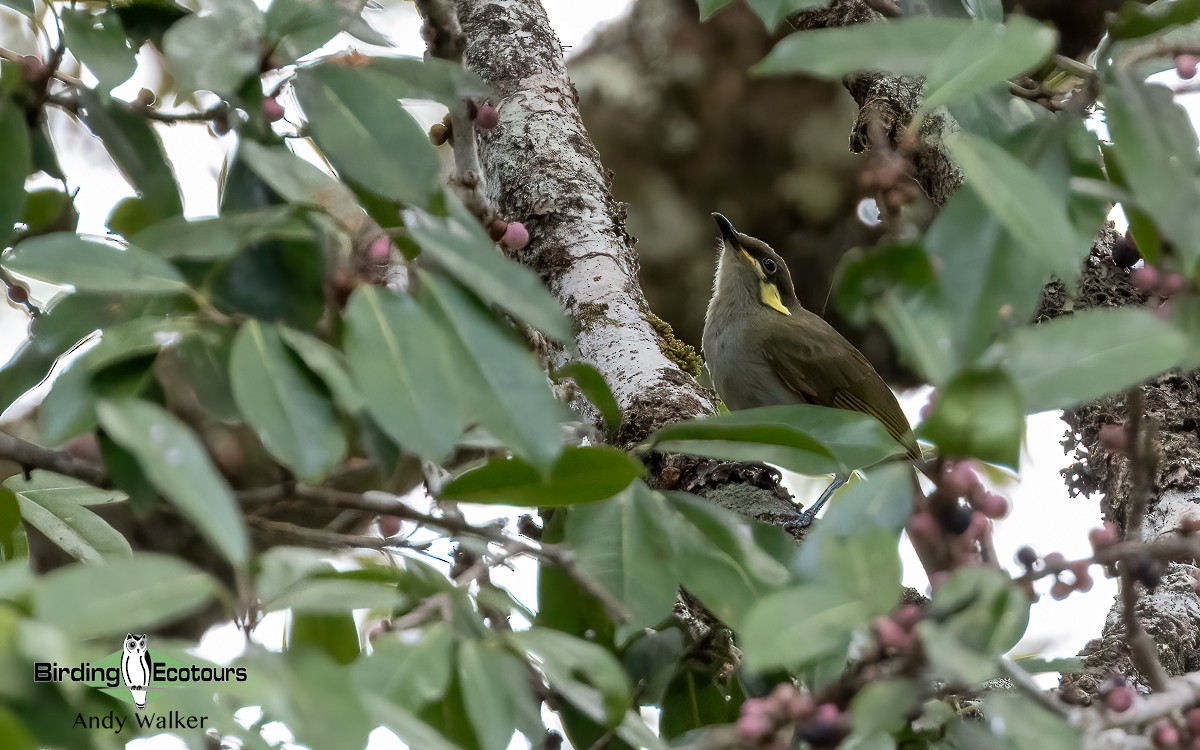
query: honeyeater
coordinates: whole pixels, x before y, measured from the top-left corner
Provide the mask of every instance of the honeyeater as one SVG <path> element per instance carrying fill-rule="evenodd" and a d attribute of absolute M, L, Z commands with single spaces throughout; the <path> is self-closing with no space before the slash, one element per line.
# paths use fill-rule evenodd
<path fill-rule="evenodd" d="M 784 260 L 765 242 L 738 232 L 722 214 L 713 214 L 720 231 L 720 251 L 713 292 L 706 314 L 702 343 L 704 357 L 716 391 L 729 410 L 736 410 L 776 405 L 812 404 L 867 413 L 877 419 L 898 442 L 907 447 L 909 457 L 916 461 L 921 455 L 908 422 L 895 397 L 867 358 L 821 317 L 803 308 L 796 296 L 791 276 Z M 834 482 L 803 515 L 803 522 L 810 522 L 833 491 L 847 479 L 836 476 Z"/>

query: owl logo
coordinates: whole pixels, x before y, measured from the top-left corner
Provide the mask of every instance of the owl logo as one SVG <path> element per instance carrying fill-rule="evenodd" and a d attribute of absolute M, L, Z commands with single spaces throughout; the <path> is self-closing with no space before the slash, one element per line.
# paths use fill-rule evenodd
<path fill-rule="evenodd" d="M 151 668 L 147 645 L 147 634 L 137 635 L 127 634 L 122 645 L 121 672 L 124 683 L 130 690 L 136 706 L 140 710 L 144 709 L 146 704 L 146 696 L 151 674 Z"/>

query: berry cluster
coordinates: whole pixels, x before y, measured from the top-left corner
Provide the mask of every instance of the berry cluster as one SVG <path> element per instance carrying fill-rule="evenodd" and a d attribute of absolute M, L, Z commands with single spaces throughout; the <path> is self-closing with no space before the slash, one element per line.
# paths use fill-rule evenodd
<path fill-rule="evenodd" d="M 1009 512 L 1009 502 L 1005 497 L 987 489 L 981 480 L 976 461 L 944 461 L 935 475 L 936 487 L 923 508 L 914 513 L 907 522 L 906 529 L 911 540 L 920 549 L 940 551 L 939 571 L 945 571 L 976 562 L 979 557 L 979 545 L 985 540 L 990 528 L 990 520 L 1003 518 Z"/>
<path fill-rule="evenodd" d="M 1176 714 L 1169 718 L 1164 717 L 1153 723 L 1148 730 L 1152 746 L 1158 750 L 1200 750 L 1200 708 L 1192 708 L 1180 715 Z M 1137 692 L 1122 674 L 1113 674 L 1101 688 L 1105 707 L 1110 711 L 1116 713 L 1123 713 L 1129 710 L 1137 700 Z"/>
<path fill-rule="evenodd" d="M 877 617 L 871 623 L 872 632 L 878 645 L 885 655 L 892 656 L 910 651 L 916 642 L 915 627 L 921 616 L 921 609 L 916 604 L 905 604 L 896 608 L 890 615 Z"/>
<path fill-rule="evenodd" d="M 798 689 L 790 683 L 780 683 L 767 697 L 747 699 L 741 706 L 741 712 L 736 724 L 738 735 L 747 747 L 768 750 L 786 750 L 793 745 L 792 732 L 784 730 L 794 729 L 794 736 L 806 742 L 815 750 L 836 747 L 850 732 L 849 722 L 844 712 L 834 703 L 817 704 L 811 695 Z"/>
<path fill-rule="evenodd" d="M 1147 296 L 1147 304 L 1155 309 L 1156 314 L 1163 318 L 1169 317 L 1170 309 L 1169 302 L 1170 298 L 1179 293 L 1185 286 L 1185 280 L 1181 274 L 1175 273 L 1164 274 L 1152 265 L 1147 264 L 1140 268 L 1133 270 L 1130 274 L 1130 282 L 1133 287 Z"/>
<path fill-rule="evenodd" d="M 878 196 L 882 204 L 889 210 L 895 211 L 917 199 L 921 194 L 921 189 L 913 176 L 913 164 L 898 152 L 881 150 L 877 152 L 873 151 L 859 175 L 859 185 L 864 194 Z"/>

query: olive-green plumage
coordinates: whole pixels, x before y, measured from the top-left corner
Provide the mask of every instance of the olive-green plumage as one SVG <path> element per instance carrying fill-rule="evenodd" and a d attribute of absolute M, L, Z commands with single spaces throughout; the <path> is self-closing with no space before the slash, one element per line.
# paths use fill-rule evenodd
<path fill-rule="evenodd" d="M 909 424 L 894 395 L 864 355 L 819 316 L 803 308 L 796 297 L 790 273 L 784 260 L 762 241 L 736 231 L 722 215 L 713 214 L 721 230 L 721 248 L 713 293 L 705 320 L 702 344 L 705 359 L 716 389 L 727 407 L 734 410 L 764 406 L 807 403 L 872 414 L 903 445 L 914 459 L 921 457 Z"/>

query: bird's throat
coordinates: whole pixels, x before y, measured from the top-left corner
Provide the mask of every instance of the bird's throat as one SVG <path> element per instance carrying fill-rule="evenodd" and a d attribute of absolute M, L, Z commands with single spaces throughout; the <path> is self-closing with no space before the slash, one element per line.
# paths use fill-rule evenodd
<path fill-rule="evenodd" d="M 760 281 L 760 297 L 762 302 L 767 306 L 782 314 L 790 316 L 791 312 L 782 302 L 778 288 L 775 284 L 765 281 Z"/>

